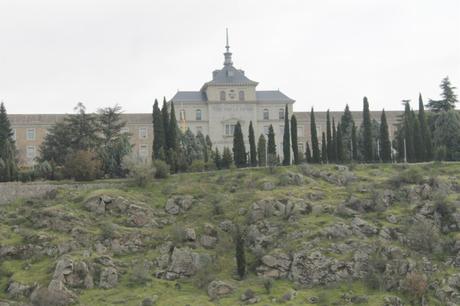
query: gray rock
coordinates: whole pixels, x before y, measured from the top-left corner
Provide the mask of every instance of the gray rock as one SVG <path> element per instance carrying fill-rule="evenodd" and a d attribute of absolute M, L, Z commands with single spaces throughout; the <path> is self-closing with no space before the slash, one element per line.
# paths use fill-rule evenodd
<path fill-rule="evenodd" d="M 188 248 L 179 248 L 175 247 L 168 260 L 167 254 L 162 255 L 162 261 L 164 265 L 167 264 L 167 268 L 157 274 L 157 276 L 162 277 L 168 280 L 172 280 L 184 277 L 188 277 L 194 275 L 197 271 L 205 266 L 211 262 L 211 257 L 207 254 L 200 254 L 193 252 Z M 157 258 L 157 264 L 161 263 Z M 162 267 L 159 265 L 160 269 Z"/>
<path fill-rule="evenodd" d="M 270 191 L 276 188 L 276 185 L 272 182 L 264 182 L 262 185 L 262 190 L 266 191 Z"/>
<path fill-rule="evenodd" d="M 287 278 L 290 270 L 292 260 L 288 255 L 280 250 L 275 250 L 274 252 L 268 255 L 263 256 L 261 260 L 263 264 L 257 268 L 257 274 L 261 276 L 272 278 L 276 279 Z"/>
<path fill-rule="evenodd" d="M 234 290 L 233 286 L 223 281 L 218 280 L 214 280 L 209 284 L 207 289 L 208 295 L 211 299 L 217 299 L 226 295 L 232 294 Z"/>
<path fill-rule="evenodd" d="M 9 298 L 18 299 L 22 298 L 27 297 L 31 294 L 34 288 L 35 287 L 26 284 L 22 284 L 18 282 L 12 281 L 8 284 L 6 291 L 6 293 Z"/>
<path fill-rule="evenodd" d="M 170 214 L 175 215 L 182 213 L 190 209 L 193 203 L 193 197 L 191 196 L 186 195 L 184 196 L 173 196 L 172 198 L 168 199 L 166 204 L 165 207 L 165 211 Z"/>
<path fill-rule="evenodd" d="M 117 285 L 118 281 L 118 273 L 116 269 L 112 267 L 106 267 L 101 271 L 99 283 L 99 287 L 104 289 L 108 289 L 113 288 Z"/>
<path fill-rule="evenodd" d="M 196 239 L 196 234 L 194 229 L 192 228 L 185 228 L 184 231 L 185 240 L 190 241 L 195 241 Z"/>
<path fill-rule="evenodd" d="M 228 233 L 233 231 L 234 229 L 234 225 L 232 221 L 228 220 L 225 220 L 219 223 L 219 228 L 223 231 Z"/>
<path fill-rule="evenodd" d="M 216 237 L 211 236 L 207 235 L 202 235 L 200 239 L 200 243 L 203 247 L 208 248 L 213 248 L 216 246 L 217 242 L 218 241 Z"/>
<path fill-rule="evenodd" d="M 404 304 L 400 298 L 395 296 L 387 296 L 385 297 L 384 298 L 384 306 L 404 306 Z"/>
<path fill-rule="evenodd" d="M 357 233 L 361 233 L 367 236 L 375 235 L 379 232 L 377 228 L 361 218 L 356 217 L 351 221 L 351 226 L 355 234 Z"/>

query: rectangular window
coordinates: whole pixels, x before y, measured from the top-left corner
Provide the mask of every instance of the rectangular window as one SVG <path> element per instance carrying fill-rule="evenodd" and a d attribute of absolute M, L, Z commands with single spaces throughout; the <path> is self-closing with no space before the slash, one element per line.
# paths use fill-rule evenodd
<path fill-rule="evenodd" d="M 297 129 L 297 136 L 300 137 L 304 137 L 304 127 L 302 126 L 298 126 Z"/>
<path fill-rule="evenodd" d="M 264 126 L 264 134 L 267 135 L 268 135 L 269 131 L 269 126 Z"/>
<path fill-rule="evenodd" d="M 12 129 L 13 134 L 12 137 L 15 142 L 16 140 L 16 129 Z"/>
<path fill-rule="evenodd" d="M 147 128 L 143 127 L 144 128 L 139 128 L 139 138 L 143 139 L 147 138 Z"/>
<path fill-rule="evenodd" d="M 120 134 L 125 134 L 129 133 L 129 128 L 127 127 L 123 127 L 124 128 L 121 128 L 120 132 L 122 133 Z"/>
<path fill-rule="evenodd" d="M 298 146 L 298 148 L 299 152 L 303 153 L 304 151 L 304 147 L 303 143 L 299 143 Z"/>
<path fill-rule="evenodd" d="M 235 127 L 237 125 L 233 124 L 226 124 L 225 127 L 225 135 L 228 136 L 233 136 Z"/>
<path fill-rule="evenodd" d="M 36 129 L 34 128 L 28 128 L 26 134 L 26 139 L 30 141 L 31 141 L 35 140 L 36 136 Z"/>
<path fill-rule="evenodd" d="M 142 157 L 147 157 L 148 155 L 148 146 L 145 144 L 141 144 L 139 148 L 139 156 Z"/>
<path fill-rule="evenodd" d="M 280 125 L 280 135 L 284 135 L 284 125 Z"/>
<path fill-rule="evenodd" d="M 28 160 L 29 159 L 34 159 L 36 154 L 35 146 L 27 146 L 27 152 L 26 152 Z"/>

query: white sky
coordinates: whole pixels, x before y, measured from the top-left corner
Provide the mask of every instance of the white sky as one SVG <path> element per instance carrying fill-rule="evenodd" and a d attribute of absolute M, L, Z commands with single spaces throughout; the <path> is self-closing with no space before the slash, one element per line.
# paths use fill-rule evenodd
<path fill-rule="evenodd" d="M 455 86 L 460 87 L 460 0 L 330 0 L 326 1 L 288 0 L 269 1 L 265 0 L 149 0 L 71 0 L 0 0 L 0 99 L 5 102 L 9 113 L 70 113 L 78 101 L 84 102 L 89 111 L 118 103 L 128 112 L 150 112 L 154 98 L 172 97 L 177 90 L 199 90 L 202 84 L 211 79 L 211 71 L 222 67 L 225 41 L 225 27 L 229 28 L 231 49 L 235 66 L 246 71 L 248 77 L 259 82 L 258 89 L 278 89 L 297 101 L 294 107 L 295 111 L 304 111 L 314 106 L 316 110 L 342 110 L 347 102 L 353 111 L 362 109 L 362 96 L 367 95 L 372 110 L 389 110 L 402 109 L 401 99 L 412 99 L 415 103 L 420 90 L 425 99 L 438 97 L 440 80 L 448 74 Z"/>

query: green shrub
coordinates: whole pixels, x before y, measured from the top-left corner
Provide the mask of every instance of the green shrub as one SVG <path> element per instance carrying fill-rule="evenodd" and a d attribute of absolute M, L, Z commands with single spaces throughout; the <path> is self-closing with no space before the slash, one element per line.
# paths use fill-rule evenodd
<path fill-rule="evenodd" d="M 399 186 L 402 184 L 421 184 L 425 182 L 424 175 L 422 169 L 416 166 L 411 166 L 406 169 L 402 171 L 390 178 L 390 183 L 395 186 Z"/>
<path fill-rule="evenodd" d="M 155 178 L 162 179 L 166 178 L 169 176 L 170 170 L 169 165 L 165 162 L 161 160 L 155 160 L 153 165 L 154 169 L 154 173 Z"/>
<path fill-rule="evenodd" d="M 205 164 L 203 160 L 193 160 L 189 168 L 189 171 L 192 172 L 203 172 L 205 169 Z"/>
<path fill-rule="evenodd" d="M 149 182 L 153 179 L 154 174 L 154 170 L 149 160 L 141 159 L 133 155 L 129 155 L 124 158 L 122 164 L 122 168 L 128 173 L 128 177 L 132 178 L 135 185 L 139 187 L 143 187 L 147 186 Z"/>
<path fill-rule="evenodd" d="M 80 150 L 70 155 L 66 160 L 64 167 L 65 174 L 67 178 L 72 178 L 78 181 L 88 181 L 96 179 L 101 176 L 101 162 L 97 158 L 96 154 L 90 151 Z"/>
<path fill-rule="evenodd" d="M 151 278 L 149 272 L 150 268 L 148 262 L 141 260 L 134 265 L 130 279 L 131 285 L 143 285 L 149 281 L 151 280 Z"/>
<path fill-rule="evenodd" d="M 440 236 L 438 228 L 430 221 L 425 219 L 416 221 L 408 227 L 407 231 L 407 243 L 409 247 L 416 251 L 424 252 L 428 254 L 431 254 L 439 249 L 440 245 Z"/>

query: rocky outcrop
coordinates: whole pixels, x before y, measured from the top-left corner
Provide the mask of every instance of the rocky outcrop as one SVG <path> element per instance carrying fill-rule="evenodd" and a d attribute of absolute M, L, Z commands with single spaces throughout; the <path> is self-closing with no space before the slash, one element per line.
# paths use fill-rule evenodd
<path fill-rule="evenodd" d="M 292 260 L 289 255 L 285 253 L 280 250 L 275 250 L 270 254 L 263 256 L 261 260 L 262 265 L 257 268 L 257 275 L 277 279 L 284 279 L 288 277 L 290 271 Z"/>
<path fill-rule="evenodd" d="M 233 293 L 234 289 L 235 288 L 231 285 L 223 281 L 218 280 L 214 280 L 209 284 L 207 289 L 208 295 L 211 299 L 217 299 L 226 295 Z"/>
<path fill-rule="evenodd" d="M 193 252 L 187 247 L 182 248 L 174 247 L 170 254 L 171 247 L 166 245 L 161 248 L 161 256 L 156 260 L 158 268 L 155 276 L 169 280 L 192 276 L 199 270 L 211 262 L 211 257 L 206 254 L 200 254 Z"/>
<path fill-rule="evenodd" d="M 193 203 L 193 196 L 189 196 L 185 195 L 187 196 L 173 196 L 172 198 L 168 199 L 166 204 L 165 207 L 165 211 L 170 214 L 175 215 L 186 212 L 186 211 L 190 209 Z"/>
<path fill-rule="evenodd" d="M 113 267 L 104 267 L 100 274 L 99 287 L 104 289 L 108 289 L 113 288 L 117 285 L 118 281 L 118 274 L 117 270 Z"/>

